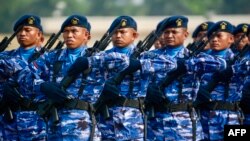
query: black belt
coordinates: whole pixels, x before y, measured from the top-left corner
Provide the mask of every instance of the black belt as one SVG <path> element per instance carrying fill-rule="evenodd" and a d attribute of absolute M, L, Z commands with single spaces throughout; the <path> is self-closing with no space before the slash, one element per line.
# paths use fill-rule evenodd
<path fill-rule="evenodd" d="M 155 109 L 156 111 L 161 112 L 174 112 L 183 111 L 187 111 L 191 110 L 192 106 L 193 107 L 191 102 L 185 102 L 187 103 L 183 103 L 173 104 L 175 103 L 171 104 L 163 104 L 162 107 L 159 108 L 159 107 Z"/>
<path fill-rule="evenodd" d="M 37 109 L 37 107 L 38 103 L 30 103 L 24 106 L 22 105 L 14 106 L 10 106 L 10 107 L 13 112 L 22 111 L 36 111 Z"/>
<path fill-rule="evenodd" d="M 66 102 L 63 106 L 67 107 L 65 108 L 73 109 L 77 109 L 89 111 L 89 110 L 93 110 L 93 108 L 92 104 L 91 104 L 88 102 L 87 102 L 80 100 L 72 99 L 74 100 L 70 100 Z"/>
<path fill-rule="evenodd" d="M 217 101 L 214 101 L 210 102 L 205 105 L 201 106 L 201 109 L 214 110 L 223 110 L 238 111 L 239 109 L 239 102 L 231 102 Z"/>
<path fill-rule="evenodd" d="M 130 107 L 140 109 L 141 107 L 140 108 L 141 104 L 140 101 L 137 99 L 130 99 L 122 97 L 120 97 L 116 99 L 111 102 L 110 102 L 107 104 L 109 108 L 110 107 L 118 106 L 121 107 Z"/>

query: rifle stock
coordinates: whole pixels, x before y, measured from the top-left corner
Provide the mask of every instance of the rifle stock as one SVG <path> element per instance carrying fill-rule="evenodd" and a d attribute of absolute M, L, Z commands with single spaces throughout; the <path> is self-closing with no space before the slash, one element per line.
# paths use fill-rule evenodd
<path fill-rule="evenodd" d="M 110 33 L 109 30 L 104 34 L 100 40 L 101 41 L 96 41 L 93 46 L 92 49 L 89 50 L 87 54 L 87 57 L 92 56 L 94 53 L 105 50 L 107 46 L 108 46 L 111 41 L 111 38 L 116 31 L 121 25 L 124 21 L 127 21 L 123 19 L 124 20 L 120 20 L 122 21 L 117 25 L 116 26 Z"/>
<path fill-rule="evenodd" d="M 57 39 L 58 39 L 61 34 L 61 31 L 60 31 L 56 34 L 55 35 L 50 41 L 47 46 L 43 46 L 45 47 L 45 51 L 49 51 L 55 43 Z"/>
<path fill-rule="evenodd" d="M 47 41 L 44 47 L 41 48 L 40 51 L 38 51 L 32 54 L 32 56 L 28 59 L 28 63 L 30 63 L 35 60 L 39 58 L 41 55 L 45 53 L 45 51 L 48 51 L 46 49 L 48 45 L 55 36 L 55 33 L 53 33 Z"/>
<path fill-rule="evenodd" d="M 64 44 L 64 42 L 60 41 L 59 41 L 54 50 L 57 50 L 62 48 Z"/>
<path fill-rule="evenodd" d="M 10 38 L 6 37 L 2 40 L 0 48 L 0 52 L 4 51 L 8 46 L 17 34 L 22 28 L 22 26 L 21 26 L 9 37 Z"/>

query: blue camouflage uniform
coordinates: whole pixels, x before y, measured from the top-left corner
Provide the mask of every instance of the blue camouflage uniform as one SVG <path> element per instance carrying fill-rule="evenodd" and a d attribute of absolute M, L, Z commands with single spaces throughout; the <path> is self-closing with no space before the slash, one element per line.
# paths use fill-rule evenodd
<path fill-rule="evenodd" d="M 198 117 L 196 112 L 192 106 L 192 104 L 195 100 L 197 96 L 198 89 L 200 85 L 200 76 L 206 71 L 210 71 L 212 72 L 224 67 L 225 67 L 225 62 L 222 60 L 203 53 L 198 54 L 196 57 L 191 57 L 185 47 L 183 45 L 175 47 L 165 46 L 164 48 L 152 51 L 156 54 L 161 55 L 169 56 L 172 60 L 178 60 L 181 58 L 188 58 L 184 62 L 187 72 L 181 77 L 176 78 L 171 84 L 164 88 L 164 95 L 169 101 L 168 110 L 163 108 L 159 109 L 155 109 L 155 117 L 148 120 L 148 139 L 151 140 L 200 140 L 204 138 L 203 135 L 201 124 Z M 174 16 L 170 17 L 166 23 L 166 28 L 187 27 L 188 18 L 181 16 Z M 153 76 L 157 85 L 159 85 L 159 82 L 163 81 L 167 74 L 162 74 L 162 72 L 159 72 L 158 77 Z M 158 67 L 162 68 L 163 66 L 159 65 Z M 178 25 L 178 21 L 181 22 Z"/>
<path fill-rule="evenodd" d="M 230 48 L 218 51 L 213 50 L 210 55 L 216 56 L 223 59 L 227 62 L 227 68 L 223 74 L 225 77 L 230 79 L 224 79 L 217 84 L 210 94 L 209 98 L 211 102 L 205 103 L 206 107 L 200 107 L 201 120 L 204 133 L 205 133 L 205 139 L 212 140 L 223 140 L 224 132 L 223 134 L 224 129 L 224 125 L 231 124 L 240 124 L 240 120 L 242 120 L 242 114 L 238 104 L 241 98 L 241 90 L 242 86 L 240 86 L 243 79 L 237 72 L 231 73 L 231 66 L 229 62 L 233 62 L 234 55 Z M 220 21 L 215 24 L 208 32 L 208 36 L 211 36 L 214 32 L 218 31 L 222 31 L 227 32 L 232 34 L 233 29 L 231 24 L 226 21 Z M 214 77 L 213 73 L 206 73 L 203 77 L 203 83 L 202 87 L 206 86 L 210 80 Z"/>
<path fill-rule="evenodd" d="M 232 64 L 232 69 L 235 77 L 239 77 L 237 78 L 232 78 L 233 80 L 237 80 L 237 82 L 235 82 L 235 87 L 233 88 L 237 90 L 235 93 L 239 95 L 241 98 L 241 102 L 240 107 L 242 110 L 244 114 L 244 119 L 243 124 L 245 125 L 249 125 L 250 123 L 250 119 L 249 103 L 249 89 L 245 87 L 249 87 L 249 85 L 248 85 L 250 81 L 249 76 L 249 57 L 243 57 L 242 59 L 237 61 L 238 62 L 233 65 Z"/>
<path fill-rule="evenodd" d="M 61 106 L 63 107 L 58 107 L 58 111 L 59 121 L 56 125 L 53 120 L 49 117 L 48 124 L 48 140 L 88 140 L 90 135 L 90 129 L 92 125 L 92 122 L 89 115 L 88 111 L 84 110 L 72 109 L 68 108 Z M 74 49 L 70 49 L 66 48 L 66 49 L 55 50 L 51 52 L 43 54 L 45 55 L 34 62 L 33 61 L 33 66 L 37 73 L 44 81 L 48 81 L 60 83 L 61 79 L 66 75 L 69 68 L 74 62 L 78 57 L 85 55 L 87 47 L 88 46 L 84 46 L 84 45 Z M 85 28 L 90 31 L 87 18 L 79 15 L 72 15 L 66 19 L 61 28 L 61 33 L 66 26 L 81 26 Z M 67 90 L 74 98 L 84 99 L 82 98 L 86 95 L 78 94 L 78 90 L 82 83 L 80 76 L 75 82 L 71 84 Z M 96 129 L 95 135 L 95 139 L 98 140 L 100 139 Z M 36 87 L 38 92 L 40 87 Z M 87 100 L 92 100 L 91 98 Z M 91 96 L 94 97 L 94 95 Z"/>
<path fill-rule="evenodd" d="M 4 119 L 0 120 L 3 127 L 3 136 L 4 140 L 46 140 L 46 124 L 44 120 L 37 114 L 33 106 L 27 109 L 22 109 L 15 107 L 13 115 L 14 119 L 11 121 L 7 121 Z M 9 83 L 14 82 L 19 84 L 19 88 L 18 86 L 17 89 L 24 97 L 29 99 L 34 102 L 39 102 L 41 99 L 37 97 L 37 94 L 31 89 L 33 84 L 32 83 L 34 78 L 38 76 L 30 72 L 29 73 L 30 69 L 21 71 L 16 77 L 15 75 L 12 79 L 7 82 Z M 40 47 L 34 45 L 34 46 L 27 49 L 20 47 L 14 50 L 4 52 L 2 53 L 11 56 L 13 56 L 22 60 L 23 60 L 22 67 L 27 68 L 29 57 L 30 59 L 32 55 L 40 50 Z M 43 31 L 40 19 L 37 15 L 24 15 L 17 20 L 13 28 L 14 31 L 23 26 L 32 26 L 38 28 L 42 33 Z"/>
<path fill-rule="evenodd" d="M 129 101 L 136 101 L 138 106 L 134 107 L 129 106 L 129 102 L 123 104 L 118 102 L 114 104 L 108 104 L 108 111 L 111 117 L 107 118 L 101 114 L 97 117 L 98 122 L 98 126 L 102 134 L 102 139 L 105 140 L 143 140 L 144 134 L 144 127 L 143 114 L 141 110 L 140 103 L 139 99 L 145 96 L 140 93 L 141 86 L 140 85 L 140 72 L 139 70 L 132 74 L 134 75 L 127 75 L 124 79 L 119 86 L 118 84 L 119 95 Z M 114 20 L 109 29 L 110 31 L 114 30 L 114 27 L 118 24 L 124 19 L 126 20 L 124 24 L 123 22 L 119 28 L 132 28 L 137 30 L 137 25 L 133 18 L 128 16 L 120 16 Z M 133 43 L 129 45 L 124 47 L 117 47 L 115 46 L 109 50 L 105 51 L 107 54 L 116 53 L 126 55 L 128 58 L 133 53 L 135 46 Z M 115 69 L 107 71 L 107 79 L 111 78 L 117 74 L 120 70 Z"/>
<path fill-rule="evenodd" d="M 95 103 L 102 88 L 104 83 L 104 71 L 111 69 L 116 69 L 120 70 L 126 67 L 128 63 L 128 59 L 124 56 L 114 53 L 107 54 L 102 52 L 88 58 L 88 66 L 91 70 L 85 80 L 82 73 L 78 75 L 76 80 L 66 89 L 68 93 L 73 99 L 78 100 L 83 103 L 84 102 L 91 104 Z M 57 107 L 58 109 L 59 123 L 54 124 L 51 118 L 48 123 L 48 140 L 90 140 L 91 135 L 93 138 L 93 140 L 101 140 L 101 134 L 96 127 L 95 123 L 95 119 L 92 112 L 87 109 L 76 108 L 64 105 Z M 51 81 L 59 83 L 67 73 L 67 72 L 76 59 L 86 54 L 86 46 L 84 46 L 74 49 L 67 49 L 59 50 L 46 54 L 43 60 L 37 60 L 34 65 L 38 67 L 37 71 L 40 76 L 43 76 L 46 81 Z M 73 25 L 86 27 L 90 24 L 87 22 L 85 17 L 77 15 L 72 15 L 63 23 L 62 29 L 66 26 Z M 59 65 L 55 65 L 56 61 L 61 64 L 59 68 L 54 68 Z M 79 21 L 78 25 L 77 23 L 71 23 L 74 21 Z M 91 133 L 94 128 L 94 135 Z M 73 19 L 79 19 L 77 20 L 71 20 Z"/>

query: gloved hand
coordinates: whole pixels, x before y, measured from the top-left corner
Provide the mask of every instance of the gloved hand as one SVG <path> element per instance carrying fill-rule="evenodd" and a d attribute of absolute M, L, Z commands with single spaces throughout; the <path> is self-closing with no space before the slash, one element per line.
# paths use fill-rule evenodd
<path fill-rule="evenodd" d="M 40 87 L 41 92 L 42 92 L 51 100 L 55 103 L 58 103 L 59 104 L 71 99 L 72 99 L 72 96 L 68 95 L 70 94 L 68 93 L 64 90 L 62 88 L 59 84 L 52 82 L 45 82 L 41 84 Z"/>
<path fill-rule="evenodd" d="M 78 57 L 74 63 L 72 64 L 67 73 L 68 76 L 74 76 L 78 75 L 83 72 L 90 67 L 87 65 L 89 65 L 88 60 L 86 57 Z"/>
<path fill-rule="evenodd" d="M 167 75 L 163 81 L 160 85 L 162 87 L 166 87 L 179 77 L 183 75 L 187 72 L 187 69 L 185 65 L 185 60 L 183 59 L 178 59 L 177 62 L 177 69 L 170 71 Z"/>
<path fill-rule="evenodd" d="M 120 92 L 117 86 L 113 80 L 111 79 L 109 80 L 108 80 L 105 82 L 103 90 L 100 97 L 102 96 L 103 100 L 106 101 L 115 100 L 117 96 L 118 97 L 119 96 L 119 92 Z"/>
<path fill-rule="evenodd" d="M 219 72 L 215 72 L 212 76 L 212 79 L 214 79 L 218 82 L 225 82 L 230 80 L 233 75 L 233 71 L 231 66 L 229 67 L 228 67 L 224 70 Z"/>
<path fill-rule="evenodd" d="M 243 87 L 242 92 L 242 97 L 240 103 L 240 107 L 242 108 L 243 112 L 248 113 L 250 113 L 250 108 L 249 110 L 250 102 L 250 82 L 246 82 Z"/>
<path fill-rule="evenodd" d="M 130 59 L 130 62 L 128 67 L 120 72 L 114 77 L 111 79 L 116 83 L 114 84 L 119 85 L 125 77 L 127 75 L 131 74 L 140 69 L 141 69 L 141 65 L 139 60 L 134 59 Z"/>
<path fill-rule="evenodd" d="M 163 89 L 162 89 L 157 85 L 152 83 L 150 84 L 149 85 L 147 89 L 147 92 L 145 100 L 145 103 L 151 104 L 157 107 L 157 106 L 161 107 L 164 103 L 169 103 L 169 101 L 164 94 Z"/>
<path fill-rule="evenodd" d="M 119 92 L 120 92 L 115 83 L 112 79 L 110 79 L 105 82 L 103 90 L 101 94 L 98 99 L 94 105 L 95 108 L 97 112 L 101 112 L 99 111 L 104 108 L 106 112 L 103 112 L 107 114 L 105 116 L 109 117 L 108 114 L 107 107 L 107 103 L 112 103 L 112 101 L 115 101 L 119 96 Z"/>

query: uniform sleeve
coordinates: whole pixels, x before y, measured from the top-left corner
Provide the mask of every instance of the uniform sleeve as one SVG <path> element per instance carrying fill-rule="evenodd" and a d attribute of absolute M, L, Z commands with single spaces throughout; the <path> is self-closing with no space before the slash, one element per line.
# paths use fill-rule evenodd
<path fill-rule="evenodd" d="M 46 81 L 49 80 L 49 73 L 50 63 L 52 60 L 51 56 L 53 56 L 56 54 L 53 52 L 51 53 L 46 53 L 42 55 L 36 60 L 31 63 L 30 64 L 30 69 L 38 75 L 39 75 L 39 77 Z"/>
<path fill-rule="evenodd" d="M 236 74 L 236 73 L 242 76 L 242 75 L 246 76 L 244 75 L 250 75 L 250 60 L 249 58 L 245 58 L 241 60 L 236 62 L 233 66 L 232 64 L 232 69 L 234 74 Z"/>
<path fill-rule="evenodd" d="M 34 101 L 38 101 L 46 97 L 42 94 L 40 94 L 40 84 L 44 82 L 44 80 L 40 79 L 40 78 L 37 74 L 33 72 L 27 67 L 26 67 L 17 74 L 16 78 L 14 78 L 19 85 L 21 90 L 23 94 L 30 94 L 35 96 L 34 99 Z"/>
<path fill-rule="evenodd" d="M 152 52 L 146 52 L 142 54 L 140 60 L 142 68 L 142 73 L 145 74 L 155 73 L 162 72 L 169 72 L 171 70 L 176 69 L 177 66 L 176 61 L 176 60 L 169 57 L 170 56 L 162 55 L 158 55 Z"/>
<path fill-rule="evenodd" d="M 227 65 L 225 60 L 221 58 L 213 56 L 203 53 L 202 53 L 195 57 L 191 57 L 190 59 L 186 60 L 186 63 L 187 71 L 191 72 L 200 73 L 202 73 L 201 74 L 206 72 L 207 73 L 218 71 L 221 71 L 226 69 L 226 65 Z"/>
<path fill-rule="evenodd" d="M 109 53 L 105 53 L 103 52 L 93 56 L 89 57 L 88 59 L 89 63 L 89 67 L 92 68 L 97 68 L 110 71 L 116 69 L 121 71 L 127 67 L 128 67 L 129 63 L 129 57 L 123 54 L 114 52 Z"/>
<path fill-rule="evenodd" d="M 27 66 L 25 62 L 19 59 L 13 58 L 1 58 L 0 61 L 0 74 L 1 78 L 6 78 L 4 79 L 11 77 L 16 74 L 16 73 L 20 71 L 26 66 Z"/>

